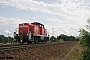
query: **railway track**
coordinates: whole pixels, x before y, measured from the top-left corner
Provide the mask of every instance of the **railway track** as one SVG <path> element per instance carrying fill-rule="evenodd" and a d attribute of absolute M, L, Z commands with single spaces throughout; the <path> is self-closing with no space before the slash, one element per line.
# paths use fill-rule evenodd
<path fill-rule="evenodd" d="M 27 44 L 21 45 L 23 44 L 11 45 L 6 45 L 0 46 L 0 53 L 8 53 L 16 51 L 25 50 L 29 49 L 42 47 L 47 46 L 56 45 L 54 44 L 59 44 L 61 43 L 59 42 L 51 42 L 53 43 L 49 43 L 39 44 Z M 63 42 L 61 44 L 67 43 L 69 42 Z"/>

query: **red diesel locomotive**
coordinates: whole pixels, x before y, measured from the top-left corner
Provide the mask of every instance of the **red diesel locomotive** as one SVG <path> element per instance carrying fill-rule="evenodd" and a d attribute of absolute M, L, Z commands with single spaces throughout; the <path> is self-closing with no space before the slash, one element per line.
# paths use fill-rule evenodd
<path fill-rule="evenodd" d="M 47 29 L 45 29 L 44 25 L 40 23 L 36 22 L 32 23 L 31 24 L 29 23 L 25 23 L 19 24 L 18 34 L 17 35 L 15 31 L 14 34 L 14 38 L 18 41 L 23 44 L 23 43 L 27 42 L 29 44 L 33 42 L 36 43 L 40 42 L 44 42 L 44 43 L 49 40 L 49 35 L 47 33 Z"/>

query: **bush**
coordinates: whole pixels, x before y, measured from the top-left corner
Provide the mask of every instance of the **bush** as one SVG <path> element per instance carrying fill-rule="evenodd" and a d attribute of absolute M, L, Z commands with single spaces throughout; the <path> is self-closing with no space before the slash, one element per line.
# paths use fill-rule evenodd
<path fill-rule="evenodd" d="M 81 44 L 83 49 L 84 49 L 83 55 L 82 59 L 83 57 L 83 60 L 90 60 L 90 33 L 84 29 L 81 29 L 80 31 L 80 35 L 82 39 L 81 43 L 79 44 Z M 89 27 L 88 25 L 86 25 L 87 29 L 89 29 L 90 31 L 90 18 L 87 22 L 89 23 Z"/>
<path fill-rule="evenodd" d="M 83 60 L 90 60 L 90 49 L 88 49 L 84 51 L 83 53 L 84 57 L 83 55 Z"/>
<path fill-rule="evenodd" d="M 63 42 L 65 40 L 61 39 L 60 38 L 59 42 Z"/>

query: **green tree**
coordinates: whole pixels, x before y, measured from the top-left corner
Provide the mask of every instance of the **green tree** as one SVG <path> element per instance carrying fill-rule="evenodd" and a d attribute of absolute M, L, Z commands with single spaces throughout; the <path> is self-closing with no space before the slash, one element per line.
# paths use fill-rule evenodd
<path fill-rule="evenodd" d="M 4 35 L 0 35 L 0 43 L 3 43 L 4 41 Z"/>
<path fill-rule="evenodd" d="M 88 32 L 84 29 L 82 28 L 80 31 L 80 35 L 82 39 L 82 41 L 80 42 L 82 42 L 84 47 L 87 47 L 85 46 L 89 47 L 90 45 L 90 36 L 89 32 Z"/>
<path fill-rule="evenodd" d="M 9 39 L 9 43 L 13 42 L 13 38 L 11 37 L 5 37 L 4 35 L 0 35 L 0 43 L 4 43 L 4 44 L 8 43 L 8 39 Z"/>
<path fill-rule="evenodd" d="M 82 28 L 80 31 L 80 35 L 82 39 L 81 42 L 81 44 L 85 50 L 83 53 L 84 57 L 83 55 L 83 60 L 90 60 L 90 33 L 84 29 Z M 87 21 L 89 24 L 85 26 L 87 27 L 86 28 L 90 31 L 90 19 L 87 20 Z"/>
<path fill-rule="evenodd" d="M 50 36 L 50 41 L 53 42 L 58 42 L 58 39 L 56 37 L 52 36 L 51 38 Z"/>
<path fill-rule="evenodd" d="M 62 34 L 58 36 L 57 37 L 58 40 L 63 39 L 65 41 L 75 41 L 75 37 L 73 36 L 69 36 Z"/>

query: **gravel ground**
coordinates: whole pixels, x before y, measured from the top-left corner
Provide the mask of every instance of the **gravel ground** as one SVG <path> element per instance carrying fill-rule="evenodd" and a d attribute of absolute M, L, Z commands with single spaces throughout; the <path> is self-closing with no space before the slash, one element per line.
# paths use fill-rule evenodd
<path fill-rule="evenodd" d="M 31 48 L 26 50 L 16 51 L 8 53 L 0 54 L 0 60 L 62 60 L 69 51 L 75 46 L 77 42 L 69 42 L 67 43 L 62 43 L 49 46 L 40 47 L 36 48 Z"/>

